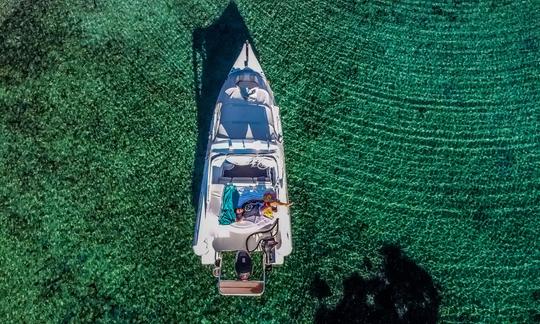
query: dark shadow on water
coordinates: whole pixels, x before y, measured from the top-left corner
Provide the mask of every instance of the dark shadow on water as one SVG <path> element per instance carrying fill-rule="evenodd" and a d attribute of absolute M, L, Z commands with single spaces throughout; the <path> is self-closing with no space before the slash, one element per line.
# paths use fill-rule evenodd
<path fill-rule="evenodd" d="M 343 281 L 343 298 L 331 309 L 322 302 L 315 315 L 315 323 L 437 323 L 440 300 L 439 290 L 428 273 L 414 262 L 404 255 L 400 247 L 395 245 L 386 245 L 380 250 L 383 257 L 383 263 L 377 275 L 371 278 L 364 278 L 357 273 L 354 273 Z M 319 287 L 324 286 L 319 277 L 314 282 Z"/>
<path fill-rule="evenodd" d="M 314 278 L 311 283 L 310 292 L 311 297 L 315 297 L 320 300 L 326 297 L 332 296 L 331 290 L 328 284 L 321 278 L 319 273 L 316 273 Z"/>
<path fill-rule="evenodd" d="M 197 105 L 197 121 L 198 133 L 192 180 L 192 203 L 197 209 L 199 199 L 200 189 L 206 153 L 210 124 L 219 92 L 229 72 L 245 41 L 249 40 L 255 53 L 257 53 L 247 27 L 234 2 L 230 2 L 218 19 L 208 27 L 194 29 L 192 36 L 192 55 L 194 79 L 194 89 Z"/>

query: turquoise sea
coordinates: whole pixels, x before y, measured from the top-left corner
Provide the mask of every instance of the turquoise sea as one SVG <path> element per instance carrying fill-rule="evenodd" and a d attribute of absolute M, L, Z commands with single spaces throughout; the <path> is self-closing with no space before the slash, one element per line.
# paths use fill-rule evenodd
<path fill-rule="evenodd" d="M 535 323 L 540 319 L 540 2 L 499 0 L 287 1 L 129 0 L 0 0 L 0 321 L 18 323 L 64 322 L 316 323 Z M 292 214 L 293 252 L 282 267 L 272 270 L 264 296 L 256 298 L 234 298 L 219 296 L 211 272 L 191 250 L 197 200 L 209 122 L 217 92 L 245 39 L 251 40 L 281 108 Z"/>

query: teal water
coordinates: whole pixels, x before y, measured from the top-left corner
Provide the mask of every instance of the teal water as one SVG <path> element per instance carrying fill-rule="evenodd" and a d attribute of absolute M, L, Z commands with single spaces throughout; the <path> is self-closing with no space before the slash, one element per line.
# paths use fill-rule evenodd
<path fill-rule="evenodd" d="M 359 319 L 384 321 L 399 318 L 446 322 L 534 322 L 540 320 L 540 217 L 540 137 L 539 90 L 540 4 L 536 1 L 334 1 L 323 3 L 304 1 L 250 2 L 180 1 L 43 1 L 5 1 L 0 8 L 0 318 L 5 322 L 79 321 L 134 322 L 303 322 Z M 209 115 L 217 89 L 238 43 L 251 38 L 282 110 L 293 224 L 294 251 L 284 266 L 272 272 L 264 296 L 252 299 L 220 297 L 209 269 L 202 267 L 191 249 L 198 183 Z M 387 286 L 376 279 L 389 278 Z"/>

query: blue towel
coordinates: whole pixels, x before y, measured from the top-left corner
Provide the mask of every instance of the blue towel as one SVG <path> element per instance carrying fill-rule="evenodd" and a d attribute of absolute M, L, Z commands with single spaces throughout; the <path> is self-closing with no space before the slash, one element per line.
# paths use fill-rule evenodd
<path fill-rule="evenodd" d="M 239 207 L 243 205 L 245 203 L 252 200 L 262 200 L 265 193 L 269 192 L 273 192 L 272 188 L 267 188 L 263 185 L 259 185 L 255 186 L 241 187 L 239 192 L 240 196 L 239 201 Z"/>

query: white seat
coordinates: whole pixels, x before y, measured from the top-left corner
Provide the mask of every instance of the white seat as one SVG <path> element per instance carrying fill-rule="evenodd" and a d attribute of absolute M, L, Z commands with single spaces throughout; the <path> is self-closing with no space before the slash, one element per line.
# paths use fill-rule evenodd
<path fill-rule="evenodd" d="M 264 105 L 271 106 L 270 97 L 269 93 L 265 90 L 261 88 L 257 87 L 256 83 L 249 81 L 240 81 L 237 86 L 227 89 L 226 92 L 230 99 L 236 100 L 240 100 L 252 103 L 262 104 Z"/>
<path fill-rule="evenodd" d="M 226 104 L 221 107 L 219 120 L 220 124 L 218 128 L 217 136 L 221 138 L 237 139 L 270 140 L 270 127 L 272 120 L 271 109 L 263 105 L 243 104 Z"/>

